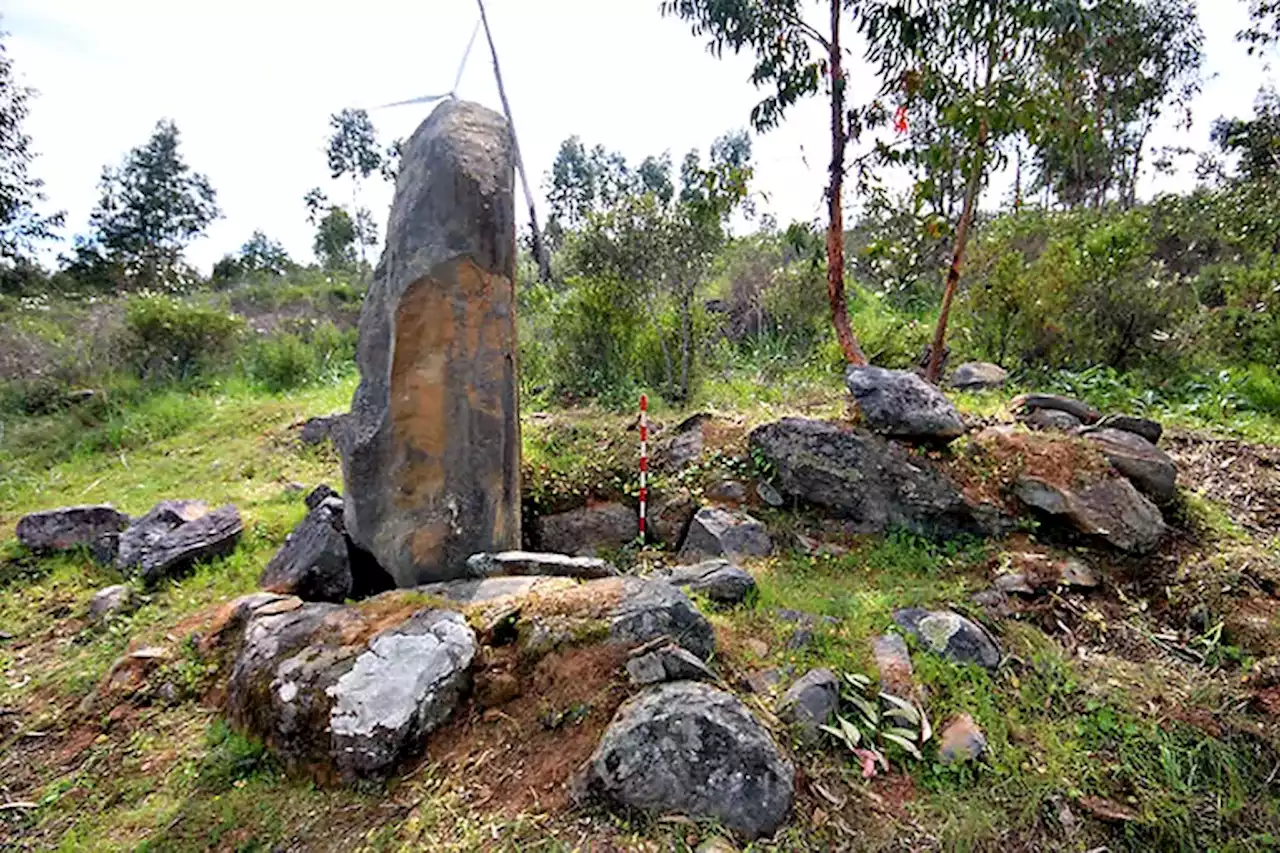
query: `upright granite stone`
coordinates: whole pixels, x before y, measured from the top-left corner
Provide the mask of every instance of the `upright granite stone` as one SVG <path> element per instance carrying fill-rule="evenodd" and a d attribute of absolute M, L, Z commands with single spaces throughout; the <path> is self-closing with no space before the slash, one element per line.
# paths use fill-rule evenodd
<path fill-rule="evenodd" d="M 357 358 L 361 378 L 349 414 L 336 433 L 343 459 L 347 530 L 356 545 L 371 553 L 401 587 L 464 577 L 471 554 L 519 549 L 521 542 L 519 469 L 520 453 L 514 277 L 516 259 L 512 140 L 506 121 L 496 113 L 472 103 L 448 99 L 437 108 L 406 143 L 387 230 L 387 245 L 362 310 Z"/>

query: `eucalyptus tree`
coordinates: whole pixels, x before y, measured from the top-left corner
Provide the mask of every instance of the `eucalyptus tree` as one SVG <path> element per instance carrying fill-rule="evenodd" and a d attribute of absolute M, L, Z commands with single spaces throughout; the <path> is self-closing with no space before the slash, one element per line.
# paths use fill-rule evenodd
<path fill-rule="evenodd" d="M 726 48 L 736 54 L 746 51 L 755 55 L 755 64 L 750 80 L 757 87 L 769 92 L 751 112 L 751 124 L 760 132 L 776 128 L 795 105 L 808 97 L 824 94 L 829 101 L 831 153 L 827 185 L 828 224 L 826 239 L 828 296 L 833 324 L 846 360 L 854 365 L 866 365 L 866 358 L 850 326 L 845 295 L 843 191 L 848 143 L 861 132 L 861 114 L 847 108 L 848 92 L 843 31 L 846 18 L 853 20 L 858 4 L 855 0 L 821 0 L 821 26 L 805 16 L 812 4 L 804 0 L 662 0 L 661 13 L 678 17 L 690 23 L 695 36 L 706 38 L 708 50 L 719 57 Z"/>

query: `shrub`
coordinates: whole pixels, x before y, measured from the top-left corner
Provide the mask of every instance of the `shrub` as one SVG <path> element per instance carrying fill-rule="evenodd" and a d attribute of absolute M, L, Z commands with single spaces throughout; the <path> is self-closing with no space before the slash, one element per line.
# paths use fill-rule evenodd
<path fill-rule="evenodd" d="M 245 326 L 240 318 L 217 309 L 188 303 L 167 295 L 144 294 L 131 298 L 126 306 L 125 321 L 128 334 L 127 351 L 133 367 L 142 378 L 157 380 L 186 380 L 210 369 L 228 364 Z"/>
<path fill-rule="evenodd" d="M 279 393 L 327 379 L 333 379 L 350 369 L 354 362 L 356 335 L 354 331 L 342 332 L 330 323 L 326 322 L 312 326 L 305 324 L 301 328 L 264 337 L 253 344 L 247 356 L 247 372 L 250 378 L 272 393 Z"/>
<path fill-rule="evenodd" d="M 555 392 L 566 396 L 602 398 L 606 403 L 628 401 L 633 398 L 637 371 L 636 346 L 641 324 L 633 289 L 609 279 L 588 277 L 572 277 L 566 283 L 567 293 L 555 313 L 553 336 L 553 361 L 548 372 Z"/>
<path fill-rule="evenodd" d="M 1280 374 L 1275 369 L 1256 364 L 1248 369 L 1241 384 L 1241 394 L 1254 411 L 1280 415 Z"/>

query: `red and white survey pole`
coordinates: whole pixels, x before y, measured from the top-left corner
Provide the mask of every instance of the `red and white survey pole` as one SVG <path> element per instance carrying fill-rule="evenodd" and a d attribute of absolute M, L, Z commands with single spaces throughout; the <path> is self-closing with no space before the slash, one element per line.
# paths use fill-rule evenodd
<path fill-rule="evenodd" d="M 642 394 L 640 398 L 639 433 L 640 438 L 639 497 L 639 537 L 642 543 L 645 539 L 647 511 L 647 489 L 648 455 L 647 450 L 648 428 L 647 414 L 648 402 L 647 395 Z"/>

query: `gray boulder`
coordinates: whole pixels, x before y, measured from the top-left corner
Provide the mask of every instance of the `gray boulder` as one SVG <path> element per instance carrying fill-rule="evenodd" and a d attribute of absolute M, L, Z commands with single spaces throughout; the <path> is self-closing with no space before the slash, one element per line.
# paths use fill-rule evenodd
<path fill-rule="evenodd" d="M 581 556 L 596 556 L 601 550 L 615 550 L 635 540 L 638 534 L 638 510 L 620 503 L 611 502 L 594 504 L 566 512 L 542 517 L 537 522 L 539 547 L 545 552 Z"/>
<path fill-rule="evenodd" d="M 647 521 L 646 530 L 649 540 L 670 549 L 677 549 L 683 541 L 698 506 L 689 490 L 684 488 L 651 492 L 647 508 Z"/>
<path fill-rule="evenodd" d="M 285 609 L 286 599 L 260 604 L 252 602 L 229 682 L 227 707 L 234 723 L 265 742 L 290 771 L 306 770 L 322 777 L 335 775 L 346 781 L 385 778 L 398 764 L 417 750 L 423 737 L 449 717 L 469 685 L 469 669 L 476 652 L 475 636 L 460 613 L 424 609 L 361 642 L 374 626 L 355 608 L 323 603 L 302 604 Z"/>
<path fill-rule="evenodd" d="M 957 390 L 968 391 L 988 390 L 1001 388 L 1007 383 L 1009 376 L 1008 371 L 998 365 L 982 362 L 971 362 L 960 365 L 951 376 L 950 383 L 951 387 Z"/>
<path fill-rule="evenodd" d="M 98 622 L 107 622 L 116 617 L 126 615 L 136 609 L 139 603 L 138 598 L 130 586 L 123 584 L 117 584 L 101 589 L 92 596 L 88 605 L 88 612 L 91 619 Z"/>
<path fill-rule="evenodd" d="M 666 636 L 703 659 L 708 659 L 715 650 L 715 636 L 711 625 L 686 596 L 677 589 L 665 583 L 630 577 L 621 578 L 621 595 L 607 616 L 610 640 L 616 643 L 634 645 L 645 643 L 661 636 Z M 598 584 L 617 583 L 606 580 L 591 582 Z"/>
<path fill-rule="evenodd" d="M 1157 548 L 1168 530 L 1158 507 L 1140 493 L 1128 479 L 1113 476 L 1080 488 L 1060 486 L 1035 477 L 1021 476 L 1014 485 L 1014 493 L 1024 504 L 1053 516 L 1062 516 L 1082 533 L 1100 537 L 1115 547 L 1125 551 L 1141 554 L 1149 553 Z"/>
<path fill-rule="evenodd" d="M 912 634 L 931 651 L 958 663 L 973 663 L 993 671 L 999 666 L 1002 655 L 999 647 L 995 640 L 983 627 L 956 613 L 949 611 L 929 611 L 917 608 L 898 610 L 893 615 L 895 623 Z"/>
<path fill-rule="evenodd" d="M 643 647 L 633 652 L 625 667 L 632 683 L 641 686 L 677 681 L 715 681 L 714 676 L 701 659 L 676 644 L 660 640 L 657 648 Z"/>
<path fill-rule="evenodd" d="M 588 580 L 615 576 L 620 573 L 612 564 L 601 559 L 589 557 L 572 557 L 561 554 L 510 551 L 493 554 L 479 554 L 471 556 L 467 561 L 468 571 L 472 577 L 482 578 L 504 576 L 549 576 L 574 578 Z"/>
<path fill-rule="evenodd" d="M 237 509 L 230 505 L 211 511 L 205 503 L 197 501 L 163 501 L 131 525 L 120 535 L 117 567 L 127 574 L 138 574 L 149 587 L 167 578 L 176 578 L 187 572 L 197 563 L 228 555 L 234 550 L 243 531 L 243 523 Z"/>
<path fill-rule="evenodd" d="M 768 556 L 772 550 L 772 541 L 764 525 L 744 512 L 715 507 L 704 507 L 694 516 L 677 558 L 684 563 L 719 557 L 734 559 Z"/>
<path fill-rule="evenodd" d="M 1105 417 L 1096 425 L 1100 428 L 1119 430 L 1135 434 L 1145 439 L 1153 445 L 1158 444 L 1163 434 L 1163 427 L 1160 423 L 1150 419 L 1126 415 L 1113 414 Z"/>
<path fill-rule="evenodd" d="M 742 568 L 727 560 L 720 559 L 707 561 L 694 565 L 674 568 L 665 578 L 672 584 L 705 596 L 715 603 L 732 606 L 742 603 L 756 588 L 755 579 Z"/>
<path fill-rule="evenodd" d="M 779 702 L 778 715 L 783 722 L 788 723 L 803 743 L 813 746 L 819 739 L 821 733 L 819 727 L 829 723 L 838 708 L 840 696 L 840 681 L 830 669 L 812 669 L 788 689 Z"/>
<path fill-rule="evenodd" d="M 1168 504 L 1175 500 L 1177 493 L 1176 483 L 1177 471 L 1176 465 L 1168 455 L 1145 438 L 1133 432 L 1105 427 L 1101 427 L 1087 432 L 1084 438 L 1097 446 L 1114 468 L 1130 480 L 1138 489 L 1158 504 Z"/>
<path fill-rule="evenodd" d="M 653 447 L 652 460 L 655 471 L 663 473 L 674 473 L 696 462 L 703 453 L 705 446 L 704 426 L 713 418 L 709 413 L 698 413 L 689 417 L 660 437 Z"/>
<path fill-rule="evenodd" d="M 965 425 L 958 412 L 944 394 L 914 373 L 880 368 L 851 366 L 846 373 L 846 385 L 853 396 L 866 424 L 872 431 L 894 438 L 916 441 L 947 443 L 964 434 Z"/>
<path fill-rule="evenodd" d="M 120 533 L 128 526 L 131 518 L 108 504 L 73 506 L 33 513 L 22 517 L 17 524 L 16 533 L 20 544 L 36 553 L 41 554 L 88 548 L 95 561 L 108 564 L 114 560 L 117 552 Z"/>
<path fill-rule="evenodd" d="M 1101 418 L 1101 414 L 1095 409 L 1084 402 L 1063 396 L 1046 394 L 1026 394 L 1015 398 L 1011 401 L 1011 405 L 1014 409 L 1024 413 L 1028 413 L 1038 410 L 1052 410 L 1065 412 L 1071 415 L 1084 424 L 1094 424 Z"/>
<path fill-rule="evenodd" d="M 270 592 L 295 595 L 305 601 L 341 602 L 351 595 L 353 584 L 352 570 L 343 523 L 343 501 L 338 498 L 328 498 L 308 513 L 289 535 L 281 548 L 268 563 L 258 584 L 261 588 Z"/>
<path fill-rule="evenodd" d="M 965 533 L 985 533 L 993 522 L 978 515 L 956 486 L 925 459 L 914 457 L 902 446 L 866 432 L 845 430 L 833 425 L 794 417 L 756 428 L 750 435 L 750 446 L 775 468 L 774 484 L 783 495 L 825 510 L 830 515 L 852 521 L 858 533 L 882 533 L 892 528 L 905 528 L 922 536 L 949 537 Z"/>
<path fill-rule="evenodd" d="M 708 685 L 692 682 L 680 682 L 656 687 L 638 695 L 620 708 L 586 767 L 585 791 L 627 807 L 658 814 L 679 813 L 696 819 L 711 818 L 751 839 L 772 834 L 784 823 L 794 798 L 795 770 L 765 730 L 736 697 Z"/>
<path fill-rule="evenodd" d="M 521 544 L 518 391 L 514 280 L 516 256 L 512 137 L 503 116 L 475 104 L 448 98 L 437 107 L 405 144 L 387 229 L 386 247 L 363 305 L 356 356 L 361 380 L 337 437 L 343 459 L 347 534 L 403 587 L 463 577 L 471 554 L 517 549 Z"/>

